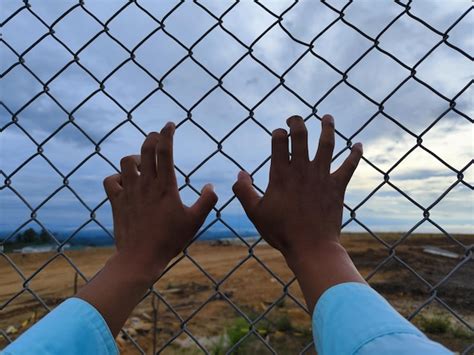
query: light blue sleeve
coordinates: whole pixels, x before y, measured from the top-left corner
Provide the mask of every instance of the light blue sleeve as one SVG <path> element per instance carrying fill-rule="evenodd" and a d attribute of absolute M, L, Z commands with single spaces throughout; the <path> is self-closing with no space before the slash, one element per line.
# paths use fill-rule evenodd
<path fill-rule="evenodd" d="M 119 352 L 114 339 L 105 321 L 99 312 L 91 305 L 82 299 L 76 298 L 70 298 L 63 302 L 3 350 L 1 353 L 6 355 L 27 354 L 68 354 L 72 355 L 97 354 L 118 354 Z"/>
<path fill-rule="evenodd" d="M 430 340 L 419 330 L 396 311 L 385 299 L 369 286 L 361 283 L 350 282 L 337 285 L 325 291 L 318 301 L 313 314 L 313 333 L 316 349 L 319 355 L 332 354 L 356 354 L 360 355 L 379 354 L 389 355 L 394 354 L 423 354 L 442 355 L 454 354 L 441 345 Z"/>

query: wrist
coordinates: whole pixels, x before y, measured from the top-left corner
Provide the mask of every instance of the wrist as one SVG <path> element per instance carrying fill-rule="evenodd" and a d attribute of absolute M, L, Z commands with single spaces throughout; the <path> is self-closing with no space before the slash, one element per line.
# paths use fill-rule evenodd
<path fill-rule="evenodd" d="M 158 258 L 152 260 L 148 260 L 140 255 L 132 255 L 127 252 L 117 251 L 107 262 L 106 267 L 108 267 L 120 274 L 122 278 L 128 282 L 135 282 L 148 288 L 153 284 L 164 269 L 166 268 L 167 262 Z"/>
<path fill-rule="evenodd" d="M 99 311 L 106 321 L 111 330 L 113 335 L 116 336 L 129 315 L 156 280 L 165 267 L 166 263 L 155 262 L 140 255 L 141 259 L 131 254 L 117 251 L 109 259 L 102 270 L 96 275 L 83 287 L 78 292 L 75 296 L 84 300 L 93 306 Z"/>
<path fill-rule="evenodd" d="M 302 264 L 313 263 L 324 264 L 329 259 L 347 258 L 348 256 L 347 252 L 337 239 L 331 239 L 333 240 L 328 240 L 313 242 L 309 245 L 307 243 L 293 246 L 282 252 L 285 259 L 288 265 L 293 272 Z"/>
<path fill-rule="evenodd" d="M 335 285 L 347 282 L 356 282 L 365 283 L 365 281 L 356 268 L 344 247 L 336 240 L 327 241 L 316 244 L 313 244 L 304 248 L 293 249 L 291 253 L 286 253 L 285 258 L 289 267 L 294 273 L 303 292 L 310 312 L 313 312 L 315 305 L 322 294 L 328 289 Z"/>

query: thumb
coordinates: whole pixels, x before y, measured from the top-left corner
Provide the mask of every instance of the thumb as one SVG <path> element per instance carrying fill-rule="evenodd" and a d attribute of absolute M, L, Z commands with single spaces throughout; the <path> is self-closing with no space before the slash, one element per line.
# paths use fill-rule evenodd
<path fill-rule="evenodd" d="M 244 171 L 240 171 L 238 175 L 238 180 L 233 186 L 233 190 L 236 196 L 242 205 L 247 215 L 250 216 L 254 208 L 260 200 L 260 196 L 259 195 L 252 185 L 252 178 L 248 173 Z"/>
<path fill-rule="evenodd" d="M 196 201 L 190 208 L 194 215 L 198 217 L 201 222 L 203 222 L 216 204 L 218 200 L 216 193 L 214 192 L 214 188 L 212 184 L 207 184 L 202 188 L 200 197 Z"/>

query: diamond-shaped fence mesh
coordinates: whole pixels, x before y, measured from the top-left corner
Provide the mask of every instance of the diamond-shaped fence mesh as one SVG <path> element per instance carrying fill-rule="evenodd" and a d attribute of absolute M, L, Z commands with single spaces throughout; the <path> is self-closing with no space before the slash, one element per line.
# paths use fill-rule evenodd
<path fill-rule="evenodd" d="M 317 23 L 309 21 L 304 12 L 287 20 L 299 7 L 310 6 L 301 1 L 198 1 L 156 2 L 133 0 L 124 2 L 44 1 L 6 1 L 2 10 L 0 132 L 16 132 L 18 141 L 2 140 L 2 194 L 28 210 L 28 218 L 18 224 L 2 241 L 1 258 L 9 275 L 18 275 L 16 291 L 2 293 L 0 312 L 17 322 L 21 310 L 7 311 L 23 298 L 46 312 L 59 302 L 48 295 L 49 280 L 34 283 L 49 266 L 61 262 L 61 270 L 72 270 L 76 284 L 86 282 L 94 272 L 65 247 L 85 229 L 94 226 L 114 238 L 101 217 L 108 200 L 91 195 L 73 183 L 78 171 L 118 170 L 116 152 L 107 148 L 110 141 L 123 154 L 132 154 L 115 136 L 123 129 L 140 141 L 151 129 L 142 118 L 164 108 L 176 112 L 177 132 L 198 132 L 195 140 L 181 144 L 197 146 L 189 155 L 194 163 L 175 163 L 182 193 L 200 194 L 196 183 L 211 161 L 248 171 L 256 178 L 265 172 L 270 156 L 257 151 L 260 142 L 237 141 L 248 131 L 258 132 L 267 145 L 274 125 L 263 112 L 282 115 L 306 112 L 304 118 L 310 126 L 331 110 L 332 98 L 343 97 L 349 106 L 357 100 L 364 112 L 348 111 L 360 120 L 355 129 L 346 129 L 343 122 L 337 125 L 338 150 L 333 159 L 337 162 L 368 130 L 394 128 L 393 146 L 401 152 L 393 162 L 366 154 L 362 162 L 379 180 L 356 201 L 346 201 L 343 229 L 354 225 L 367 234 L 369 239 L 384 251 L 375 263 L 366 265 L 366 279 L 377 284 L 382 294 L 393 286 L 402 300 L 405 288 L 396 283 L 396 275 L 382 283 L 377 277 L 387 265 L 394 265 L 412 277 L 408 292 L 418 301 L 403 312 L 411 321 L 432 306 L 456 323 L 456 331 L 443 329 L 444 318 L 438 318 L 440 333 L 452 331 L 458 348 L 468 354 L 473 348 L 472 289 L 464 288 L 472 276 L 473 246 L 468 237 L 460 237 L 446 230 L 431 212 L 456 189 L 462 187 L 472 219 L 472 186 L 467 177 L 473 160 L 460 162 L 457 158 L 425 143 L 439 123 L 451 114 L 459 118 L 472 140 L 472 117 L 471 74 L 457 79 L 454 65 L 439 60 L 432 71 L 419 70 L 430 65 L 441 50 L 472 64 L 468 41 L 452 41 L 452 34 L 472 16 L 472 5 L 464 1 L 462 11 L 446 14 L 444 25 L 425 19 L 431 2 L 424 1 L 424 12 L 416 9 L 416 1 L 385 1 L 376 26 L 364 26 L 357 18 L 361 1 L 311 1 L 321 14 Z M 155 285 L 143 299 L 150 304 L 142 315 L 153 324 L 153 331 L 136 326 L 143 320 L 136 316 L 122 332 L 122 344 L 127 351 L 150 352 L 174 351 L 177 344 L 199 352 L 228 353 L 242 349 L 250 342 L 254 351 L 274 353 L 314 351 L 308 328 L 294 328 L 285 317 L 299 317 L 309 325 L 309 316 L 292 274 L 276 271 L 277 267 L 261 239 L 247 239 L 223 213 L 237 203 L 230 192 L 219 203 L 196 239 L 217 226 L 230 232 L 242 246 L 228 245 L 238 255 L 226 270 L 217 270 L 207 263 L 198 243 L 193 244 L 165 270 L 164 279 L 179 267 L 199 274 L 204 284 L 177 285 L 178 278 L 169 278 L 166 289 Z M 373 219 L 364 217 L 363 209 L 386 189 L 396 193 L 403 208 L 415 210 L 413 223 L 405 221 L 406 231 L 392 240 L 374 230 Z M 420 262 L 445 264 L 443 277 L 431 278 L 429 269 L 420 270 L 412 254 L 407 254 L 414 232 L 428 224 L 458 252 Z M 451 183 L 434 191 L 431 200 L 393 179 L 399 165 L 420 163 L 420 159 L 433 160 Z M 56 246 L 45 260 L 21 259 L 3 249 L 19 232 L 32 225 L 44 229 Z M 48 226 L 49 217 L 70 203 L 83 211 L 84 221 L 69 232 L 66 238 L 59 238 Z M 239 320 L 223 338 L 212 332 L 204 338 L 200 332 L 202 324 L 224 317 L 223 306 Z M 40 185 L 41 194 L 29 196 L 22 173 L 32 163 L 57 178 L 55 183 L 38 178 L 28 183 Z M 403 51 L 383 45 L 384 38 L 406 36 L 408 26 L 429 35 L 431 40 L 407 43 Z M 60 149 L 56 139 L 81 141 L 88 149 L 84 156 Z M 236 278 L 269 284 L 270 292 L 259 298 L 247 284 L 231 283 Z M 0 332 L 6 345 L 22 332 L 2 321 Z M 236 294 L 239 287 L 260 300 L 260 305 L 251 309 Z M 411 107 L 405 88 L 414 84 L 424 96 Z M 223 120 L 210 127 L 204 120 L 209 104 Z M 49 118 L 36 124 L 49 126 L 40 131 L 26 117 L 36 114 L 40 121 L 42 109 L 47 110 Z M 275 41 L 292 47 L 283 56 L 270 52 Z M 387 71 L 382 77 L 373 75 L 370 57 Z M 415 122 L 419 107 L 435 108 L 423 114 L 431 119 Z M 405 104 L 413 120 L 397 113 L 397 108 Z M 459 80 L 448 88 L 439 86 L 446 77 Z M 292 307 L 277 319 L 271 316 L 285 307 L 285 303 Z M 442 297 L 446 287 L 452 288 L 453 297 Z M 15 165 L 6 166 L 7 155 L 15 157 Z M 252 154 L 251 164 L 244 162 L 246 149 Z M 101 121 L 101 114 L 118 118 L 114 121 Z M 12 95 L 6 92 L 15 87 L 27 88 Z M 58 163 L 62 154 L 70 154 L 70 161 Z M 467 278 L 449 284 L 462 271 Z M 88 114 L 97 115 L 97 121 L 80 119 Z M 453 126 L 444 126 L 442 132 L 448 137 Z M 255 186 L 263 193 L 264 185 L 256 179 Z M 22 154 L 25 146 L 35 150 L 32 154 Z M 91 261 L 99 252 L 88 248 Z M 188 303 L 176 303 L 176 297 L 187 298 Z M 424 318 L 427 332 L 434 325 Z M 186 15 L 189 7 L 200 16 Z M 314 81 L 302 80 L 318 72 Z M 245 143 L 255 145 L 254 150 L 244 148 Z M 447 253 L 433 246 L 433 253 Z M 150 101 L 159 98 L 149 112 Z M 362 255 L 353 253 L 356 264 Z M 53 205 L 61 195 L 64 202 Z M 389 197 L 379 202 L 390 204 Z M 431 244 L 429 237 L 420 243 Z M 234 113 L 226 117 L 227 108 Z"/>

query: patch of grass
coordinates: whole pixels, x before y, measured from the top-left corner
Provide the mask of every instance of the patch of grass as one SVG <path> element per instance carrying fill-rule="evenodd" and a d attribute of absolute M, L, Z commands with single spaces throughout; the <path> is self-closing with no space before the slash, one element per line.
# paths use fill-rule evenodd
<path fill-rule="evenodd" d="M 456 338 L 466 340 L 470 340 L 474 341 L 474 332 L 468 331 L 465 327 L 461 327 L 457 326 L 459 327 L 452 327 L 451 330 L 452 335 Z"/>
<path fill-rule="evenodd" d="M 448 332 L 451 328 L 451 322 L 447 317 L 438 315 L 433 315 L 429 317 L 425 317 L 421 318 L 420 322 L 420 326 L 423 331 L 432 334 L 444 334 Z"/>
<path fill-rule="evenodd" d="M 249 331 L 249 324 L 244 318 L 240 317 L 239 316 L 227 330 L 227 334 L 229 339 L 230 347 L 231 347 L 238 343 L 240 339 L 244 337 Z"/>
<path fill-rule="evenodd" d="M 226 346 L 226 336 L 220 336 L 218 341 L 217 342 L 213 347 L 211 351 L 212 354 L 214 355 L 218 355 L 225 354 Z"/>
<path fill-rule="evenodd" d="M 295 334 L 299 334 L 301 337 L 306 338 L 312 339 L 312 329 L 309 327 L 295 327 L 294 330 Z"/>
<path fill-rule="evenodd" d="M 226 344 L 224 344 L 227 349 L 224 353 L 234 346 L 244 337 L 250 332 L 250 325 L 245 318 L 241 317 L 235 319 L 227 329 L 226 332 Z M 234 354 L 251 354 L 263 352 L 265 350 L 262 348 L 263 344 L 253 335 L 251 335 L 243 341 L 237 348 L 233 350 Z M 258 322 L 254 327 L 259 334 L 264 338 L 270 331 L 270 321 L 263 319 Z M 217 355 L 221 353 L 217 353 L 213 350 L 213 354 Z M 218 349 L 217 349 L 219 351 L 223 351 Z"/>

